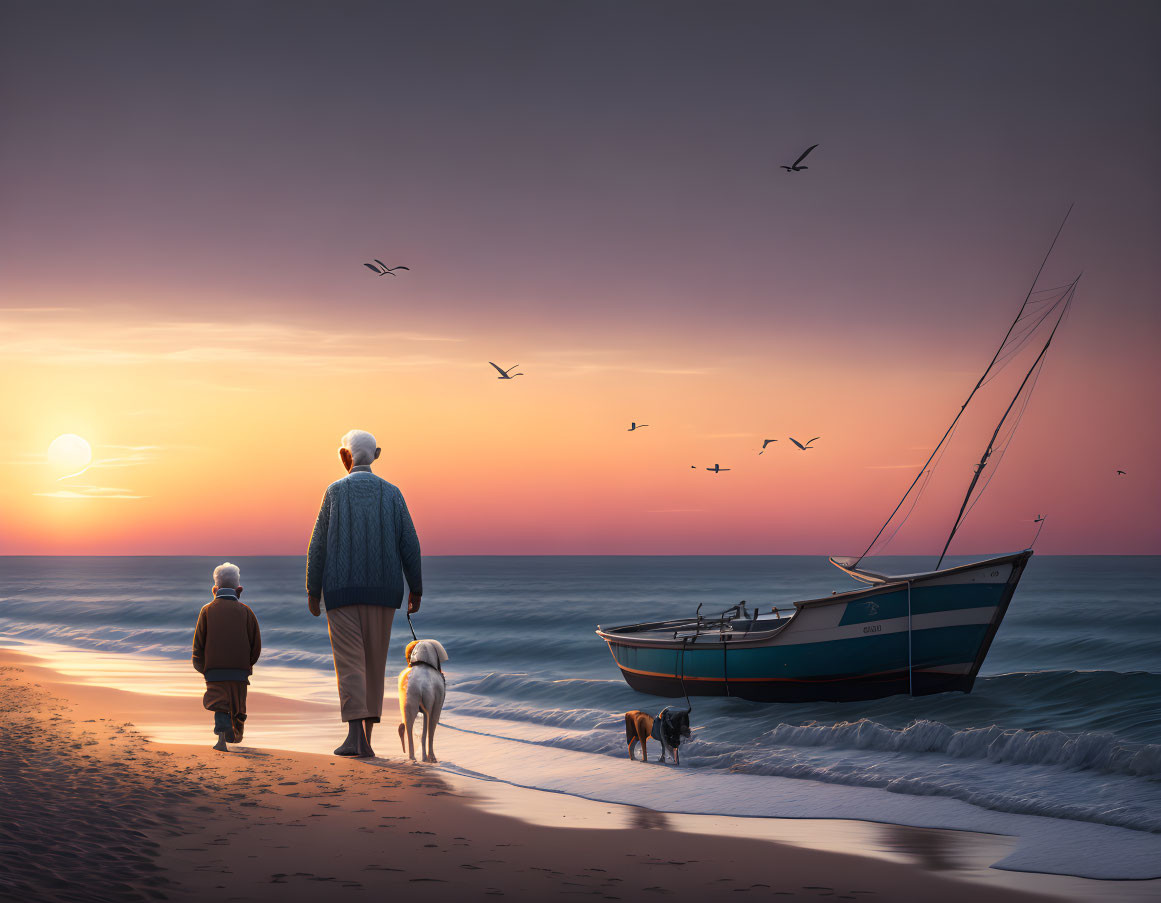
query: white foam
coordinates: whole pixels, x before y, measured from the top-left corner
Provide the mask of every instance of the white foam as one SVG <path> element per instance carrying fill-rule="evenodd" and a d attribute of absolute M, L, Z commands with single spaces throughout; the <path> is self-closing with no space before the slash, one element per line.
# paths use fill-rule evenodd
<path fill-rule="evenodd" d="M 494 719 L 458 715 L 442 721 L 437 750 L 443 769 L 475 777 L 485 777 L 521 787 L 563 793 L 597 801 L 638 806 L 677 813 L 754 817 L 850 819 L 928 828 L 940 828 L 1009 835 L 1020 839 L 1012 853 L 993 865 L 997 868 L 1104 879 L 1144 879 L 1161 877 L 1161 835 L 1104 825 L 991 811 L 954 799 L 899 794 L 876 788 L 844 786 L 790 778 L 739 774 L 638 762 L 490 736 L 497 726 Z"/>

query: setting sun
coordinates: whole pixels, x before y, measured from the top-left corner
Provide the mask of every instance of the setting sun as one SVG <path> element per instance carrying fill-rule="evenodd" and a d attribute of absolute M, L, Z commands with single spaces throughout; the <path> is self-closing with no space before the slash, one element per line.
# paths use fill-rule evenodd
<path fill-rule="evenodd" d="M 82 474 L 92 461 L 92 449 L 90 443 L 81 436 L 71 433 L 66 433 L 55 438 L 48 447 L 46 456 L 49 464 L 58 475 L 58 480 Z"/>

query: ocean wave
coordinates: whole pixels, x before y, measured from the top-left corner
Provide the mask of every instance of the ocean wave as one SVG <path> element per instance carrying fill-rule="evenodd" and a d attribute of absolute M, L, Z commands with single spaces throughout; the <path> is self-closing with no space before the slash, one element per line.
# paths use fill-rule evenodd
<path fill-rule="evenodd" d="M 1161 834 L 1161 818 L 1155 804 L 1134 802 L 1130 803 L 1103 794 L 1098 787 L 1087 787 L 1071 796 L 1043 792 L 1018 780 L 1012 786 L 982 787 L 973 785 L 971 777 L 959 778 L 944 775 L 915 773 L 904 776 L 881 774 L 871 770 L 796 761 L 771 760 L 736 763 L 729 769 L 736 773 L 796 778 L 852 786 L 877 788 L 898 793 L 954 799 L 991 810 L 1011 813 L 1090 822 Z"/>
<path fill-rule="evenodd" d="M 454 703 L 448 707 L 450 712 L 463 715 L 520 722 L 585 731 L 606 730 L 625 723 L 622 715 L 611 716 L 608 712 L 589 709 L 554 709 L 532 708 L 516 704 L 491 704 L 479 705 Z"/>
<path fill-rule="evenodd" d="M 804 758 L 789 746 L 771 748 L 763 744 L 741 749 L 732 744 L 716 742 L 695 729 L 693 738 L 682 747 L 683 766 L 744 775 L 783 777 L 849 786 L 880 789 L 895 793 L 952 799 L 995 811 L 1095 823 L 1161 834 L 1161 812 L 1157 788 L 1143 792 L 1135 777 L 1101 778 L 1076 772 L 1073 781 L 1062 780 L 1061 769 L 1000 764 L 987 761 L 966 762 L 962 770 L 951 768 L 945 760 L 924 764 L 911 756 L 892 770 L 876 759 L 820 761 Z M 570 730 L 566 733 L 535 736 L 508 736 L 496 725 L 497 730 L 463 728 L 452 717 L 447 723 L 455 729 L 519 743 L 619 758 L 626 757 L 625 738 L 620 724 L 589 731 Z M 1114 788 L 1108 781 L 1130 782 Z"/>
<path fill-rule="evenodd" d="M 975 758 L 997 763 L 1049 766 L 1152 778 L 1161 777 L 1161 745 L 1127 743 L 1110 733 L 1088 732 L 1073 735 L 1053 730 L 1005 729 L 995 726 L 957 730 L 939 722 L 917 721 L 902 729 L 894 729 L 866 719 L 853 722 L 842 722 L 835 724 L 781 725 L 760 737 L 757 742 L 775 746 L 847 748 L 897 753 L 937 753 L 956 758 Z"/>

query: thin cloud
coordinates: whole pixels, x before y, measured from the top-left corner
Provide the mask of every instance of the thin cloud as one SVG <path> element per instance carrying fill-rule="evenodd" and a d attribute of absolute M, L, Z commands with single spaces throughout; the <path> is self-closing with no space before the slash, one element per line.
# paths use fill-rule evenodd
<path fill-rule="evenodd" d="M 49 307 L 0 307 L 0 313 L 33 313 L 56 312 L 74 312 L 82 309 L 78 307 L 71 307 L 51 306 Z"/>
<path fill-rule="evenodd" d="M 121 500 L 133 500 L 147 498 L 147 496 L 136 494 L 127 489 L 108 487 L 86 486 L 78 486 L 51 492 L 36 492 L 32 495 L 43 497 L 69 499 L 98 499 Z"/>
<path fill-rule="evenodd" d="M 88 468 L 107 468 L 130 467 L 156 459 L 159 453 L 163 450 L 161 446 L 142 446 L 106 445 L 99 448 L 103 449 L 116 450 L 124 453 L 113 457 L 96 459 L 89 464 Z"/>
<path fill-rule="evenodd" d="M 910 464 L 873 465 L 867 465 L 865 469 L 914 469 L 922 467 L 922 464 L 918 463 L 914 463 Z"/>
<path fill-rule="evenodd" d="M 352 372 L 401 368 L 463 366 L 467 363 L 403 350 L 407 344 L 452 344 L 464 341 L 457 336 L 409 331 L 338 332 L 264 322 L 158 322 L 143 324 L 71 322 L 66 326 L 47 320 L 42 323 L 4 324 L 0 329 L 0 353 L 9 358 L 30 358 L 42 363 L 101 365 L 134 365 L 146 363 L 208 364 L 228 363 L 233 367 L 277 368 L 323 368 L 331 372 Z"/>
<path fill-rule="evenodd" d="M 704 376 L 714 371 L 708 368 L 701 369 L 643 365 L 626 363 L 611 363 L 603 364 L 589 363 L 561 364 L 557 362 L 530 364 L 538 369 L 548 371 L 555 370 L 566 375 L 577 376 L 608 372 L 637 373 L 679 376 Z"/>
<path fill-rule="evenodd" d="M 729 433 L 725 433 L 703 434 L 702 438 L 718 439 L 735 438 L 748 438 L 754 436 L 755 434 L 751 432 L 733 432 Z"/>

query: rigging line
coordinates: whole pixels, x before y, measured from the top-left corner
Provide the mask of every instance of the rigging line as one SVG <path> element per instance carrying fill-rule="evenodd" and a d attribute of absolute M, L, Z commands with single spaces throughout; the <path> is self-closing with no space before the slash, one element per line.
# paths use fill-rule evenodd
<path fill-rule="evenodd" d="M 999 450 L 998 455 L 993 451 L 993 458 L 990 462 L 991 469 L 988 477 L 962 516 L 965 520 L 987 489 L 998 470 L 1004 456 L 1022 420 L 1043 370 L 1044 363 L 1042 359 L 1038 365 L 1034 365 L 1035 372 L 1016 417 L 998 443 Z M 1066 319 L 1070 306 L 1069 302 L 1061 312 L 1058 320 L 1058 324 Z"/>
<path fill-rule="evenodd" d="M 956 424 L 991 370 L 1026 307 L 1038 281 L 1073 208 L 1071 203 L 1054 237 L 1040 265 L 1014 321 L 1012 323 L 997 349 L 993 358 L 963 404 L 950 425 L 919 473 L 895 508 L 868 545 L 866 550 L 855 562 L 854 567 L 865 557 L 902 506 L 938 450 L 947 439 Z"/>
<path fill-rule="evenodd" d="M 1031 301 L 1029 305 L 1029 308 L 1037 304 L 1045 304 L 1052 301 L 1054 306 L 1066 293 L 1066 291 L 1057 294 L 1057 295 Z M 1043 312 L 1047 308 L 1041 307 L 1032 309 L 1018 319 L 1021 321 L 1037 315 Z M 1069 288 L 1066 285 L 1065 289 Z"/>
<path fill-rule="evenodd" d="M 983 496 L 997 472 L 1005 454 L 1026 411 L 1032 394 L 1043 370 L 1043 362 L 1042 360 L 1026 394 L 1018 414 L 1004 436 L 1000 440 L 998 444 L 999 452 L 994 452 L 990 467 L 988 478 L 980 488 L 964 513 L 963 518 L 965 520 Z"/>
<path fill-rule="evenodd" d="M 1029 328 L 1033 330 L 1051 314 L 1067 297 L 1072 286 L 1070 285 L 1065 291 L 1052 298 L 1044 298 L 1044 302 L 1053 302 L 1045 307 L 1040 307 L 1030 311 L 1019 318 L 1017 322 L 1038 318 L 1032 327 L 1026 325 L 1022 327 L 1015 340 L 1010 339 L 1008 343 L 1019 342 L 1021 335 L 1026 335 Z"/>
<path fill-rule="evenodd" d="M 880 549 L 886 549 L 894 539 L 914 511 L 919 501 L 930 483 L 935 470 L 939 467 L 950 443 L 950 439 L 954 437 L 955 431 L 953 430 L 947 444 L 946 443 L 934 465 L 926 469 L 927 475 L 915 494 L 911 505 L 889 536 L 881 545 Z"/>
<path fill-rule="evenodd" d="M 1026 392 L 1022 388 L 1017 394 L 1018 399 L 1023 391 L 1023 399 L 1015 419 L 995 445 L 988 461 L 988 476 L 971 501 L 961 518 L 961 522 L 965 520 L 982 497 L 998 471 L 1003 458 L 1027 409 L 1032 395 L 1043 371 L 1044 359 L 1042 358 L 1032 366 L 1034 371 Z M 1065 311 L 1062 311 L 1060 320 L 1063 320 Z"/>
<path fill-rule="evenodd" d="M 1002 448 L 992 465 L 988 478 L 964 513 L 965 520 L 982 496 L 996 473 L 1013 435 L 1023 417 L 1042 370 L 1043 364 L 1037 372 L 1028 391 L 1024 395 L 1024 400 L 1017 417 L 998 443 Z M 910 507 L 887 538 L 879 548 L 884 549 L 891 543 L 912 514 L 930 482 L 934 471 L 938 469 L 954 435 L 954 430 L 935 463 L 927 471 L 927 476 L 915 494 Z M 984 385 L 989 383 L 1008 365 L 1005 360 Z M 1032 333 L 1050 314 L 1057 304 L 1054 304 L 1028 335 Z M 1020 342 L 1021 347 L 1025 342 L 1027 337 Z M 1064 295 L 1056 301 L 1063 300 Z"/>
<path fill-rule="evenodd" d="M 1066 283 L 1054 287 L 1036 290 L 1033 294 L 1044 294 L 1070 288 L 1071 283 Z"/>
<path fill-rule="evenodd" d="M 1033 363 L 997 426 L 979 461 L 965 497 L 936 566 L 937 571 L 963 518 L 968 502 L 993 451 L 995 440 L 1028 381 L 1048 350 L 1070 304 L 1075 292 L 1075 285 L 1070 293 L 1069 298 L 1041 351 Z"/>
<path fill-rule="evenodd" d="M 1024 329 L 1021 335 L 1001 357 L 998 365 L 990 376 L 982 384 L 986 386 L 998 376 L 1017 353 L 1023 349 L 1047 319 L 1049 319 L 1061 301 L 1059 300 L 1053 306 L 1044 310 L 1039 320 Z"/>

